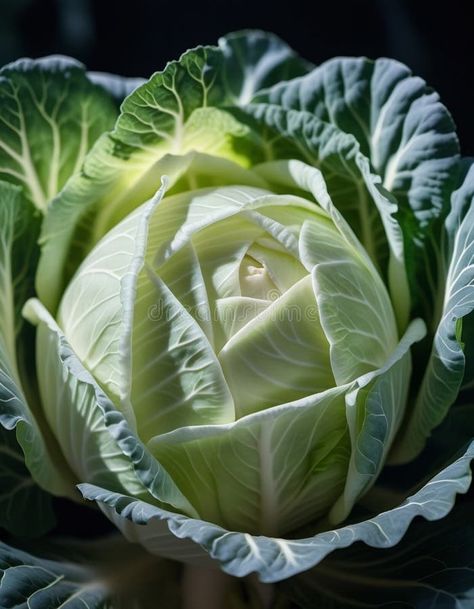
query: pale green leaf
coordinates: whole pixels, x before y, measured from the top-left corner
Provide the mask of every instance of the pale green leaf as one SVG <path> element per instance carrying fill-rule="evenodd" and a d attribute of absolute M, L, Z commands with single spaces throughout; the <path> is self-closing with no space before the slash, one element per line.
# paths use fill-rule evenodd
<path fill-rule="evenodd" d="M 316 264 L 313 273 L 314 288 L 321 324 L 330 345 L 331 365 L 337 384 L 343 384 L 383 365 L 396 346 L 397 342 L 397 334 L 394 316 L 389 298 L 380 281 L 367 267 L 350 252 L 346 252 L 345 257 Z M 316 244 L 313 249 L 318 249 Z"/>
<path fill-rule="evenodd" d="M 130 399 L 137 422 L 137 431 L 144 442 L 155 435 L 188 425 L 218 424 L 233 421 L 235 417 L 233 400 L 219 362 L 207 338 L 194 318 L 173 295 L 159 276 L 150 271 L 142 273 L 138 280 L 132 333 L 131 382 Z M 162 307 L 160 315 L 150 316 L 149 312 L 154 305 Z"/>
<path fill-rule="evenodd" d="M 406 380 L 410 378 L 412 370 L 410 348 L 425 336 L 426 330 L 424 323 L 419 319 L 412 322 L 399 343 L 379 369 L 357 379 L 355 386 L 346 396 L 347 418 L 351 438 L 352 452 L 344 492 L 330 513 L 330 520 L 338 523 L 343 521 L 349 514 L 355 503 L 376 481 L 384 465 L 396 435 L 402 424 L 406 410 L 409 385 Z"/>
<path fill-rule="evenodd" d="M 326 390 L 335 385 L 329 358 L 329 345 L 321 327 L 311 277 L 307 275 L 250 321 L 226 343 L 219 353 L 219 359 L 235 400 L 236 414 L 238 418 L 248 414 Z"/>
<path fill-rule="evenodd" d="M 146 491 L 135 475 L 133 465 L 121 449 L 109 428 L 112 423 L 114 407 L 86 370 L 81 368 L 73 353 L 68 346 L 60 329 L 44 307 L 36 300 L 30 300 L 25 307 L 25 316 L 37 326 L 37 373 L 44 414 L 51 430 L 57 439 L 66 460 L 78 481 L 87 480 L 101 480 L 101 484 L 113 489 L 126 489 L 132 494 L 143 497 L 147 495 Z M 107 418 L 106 414 L 107 409 L 111 412 Z"/>
<path fill-rule="evenodd" d="M 366 252 L 340 213 L 335 207 L 329 194 L 323 176 L 319 170 L 299 161 L 280 161 L 261 164 L 255 169 L 268 180 L 273 173 L 278 184 L 285 184 L 289 188 L 297 186 L 301 190 L 306 190 L 332 218 L 334 224 L 308 219 L 301 230 L 298 247 L 302 261 L 314 277 L 314 285 L 321 323 L 331 347 L 331 363 L 336 382 L 343 383 L 353 380 L 360 375 L 382 366 L 398 342 L 398 334 L 393 308 L 384 284 Z"/>
<path fill-rule="evenodd" d="M 350 445 L 345 415 L 344 394 L 347 388 L 343 387 L 316 394 L 245 418 L 233 424 L 184 428 L 151 439 L 149 443 L 150 450 L 167 469 L 189 498 L 201 518 L 232 530 L 244 530 L 248 533 L 281 536 L 323 515 L 342 491 L 350 453 Z"/>
<path fill-rule="evenodd" d="M 149 235 L 149 225 L 152 217 L 165 192 L 165 181 L 162 187 L 151 200 L 128 217 L 106 236 L 83 262 L 76 275 L 64 294 L 58 314 L 58 323 L 79 358 L 124 412 L 130 424 L 135 427 L 135 417 L 130 402 L 131 378 L 131 342 L 138 277 L 144 267 Z"/>
<path fill-rule="evenodd" d="M 51 428 L 59 441 L 69 465 L 80 480 L 101 480 L 109 489 L 126 489 L 134 495 L 163 504 L 168 504 L 193 514 L 192 508 L 163 468 L 148 452 L 130 428 L 126 420 L 100 387 L 72 350 L 64 335 L 44 306 L 36 299 L 28 302 L 25 308 L 25 314 L 29 320 L 37 325 L 37 360 L 39 384 L 44 406 L 45 415 Z"/>

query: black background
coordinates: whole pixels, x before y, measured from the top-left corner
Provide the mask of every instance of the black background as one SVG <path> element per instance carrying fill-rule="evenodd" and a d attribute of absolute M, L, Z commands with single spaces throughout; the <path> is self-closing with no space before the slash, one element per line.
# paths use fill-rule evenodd
<path fill-rule="evenodd" d="M 391 56 L 403 61 L 438 91 L 457 123 L 464 154 L 474 155 L 474 21 L 469 14 L 469 7 L 474 8 L 472 0 L 431 1 L 421 0 L 288 0 L 281 2 L 230 0 L 130 0 L 126 2 L 105 0 L 0 0 L 0 64 L 24 55 L 36 57 L 53 53 L 73 54 L 91 69 L 115 72 L 131 76 L 145 76 L 163 68 L 167 61 L 178 57 L 184 50 L 199 44 L 214 43 L 220 35 L 240 28 L 259 28 L 276 32 L 302 55 L 317 64 L 335 55 Z"/>

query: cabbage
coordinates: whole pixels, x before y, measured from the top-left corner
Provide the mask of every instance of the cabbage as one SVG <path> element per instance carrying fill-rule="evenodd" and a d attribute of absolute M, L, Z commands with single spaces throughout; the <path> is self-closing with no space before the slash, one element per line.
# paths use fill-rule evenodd
<path fill-rule="evenodd" d="M 449 515 L 457 494 L 468 491 L 474 447 L 472 399 L 472 311 L 474 307 L 474 168 L 460 156 L 454 124 L 435 93 L 398 61 L 337 58 L 313 68 L 273 35 L 247 30 L 222 38 L 218 45 L 194 48 L 146 81 L 87 73 L 78 62 L 60 57 L 14 62 L 0 71 L 0 479 L 0 524 L 15 534 L 45 534 L 54 524 L 52 496 L 96 503 L 127 539 L 145 547 L 141 561 L 174 559 L 187 565 L 183 588 L 186 599 L 201 575 L 211 588 L 226 573 L 238 579 L 255 572 L 265 584 L 294 578 L 280 589 L 311 608 L 320 573 L 328 569 L 327 588 L 347 574 L 334 557 L 309 572 L 327 556 L 358 541 L 379 549 L 397 545 L 417 561 L 426 547 L 405 550 L 403 537 L 416 515 L 433 522 Z M 41 558 L 0 545 L 0 605 L 10 607 L 13 590 L 23 590 L 20 567 L 45 568 Z M 70 594 L 92 607 L 101 607 L 119 589 L 120 577 L 80 591 L 81 569 L 70 573 Z M 432 547 L 451 534 L 462 511 L 455 510 L 443 525 L 423 525 L 433 536 Z M 368 548 L 357 544 L 345 551 L 356 575 Z M 35 595 L 41 592 L 39 609 L 48 608 L 50 580 L 38 573 Z M 231 601 L 199 599 L 209 609 Z M 117 554 L 127 554 L 127 542 L 119 541 Z M 60 564 L 50 563 L 48 573 L 62 572 Z M 421 600 L 429 602 L 434 588 L 427 588 Z M 126 95 L 117 116 L 116 101 Z"/>

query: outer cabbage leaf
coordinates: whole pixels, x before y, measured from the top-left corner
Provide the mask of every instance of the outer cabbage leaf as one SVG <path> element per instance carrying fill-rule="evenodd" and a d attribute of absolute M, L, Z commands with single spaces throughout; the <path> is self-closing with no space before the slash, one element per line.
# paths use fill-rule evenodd
<path fill-rule="evenodd" d="M 193 149 L 247 162 L 252 149 L 238 150 L 233 142 L 241 140 L 249 131 L 226 112 L 217 109 L 236 103 L 246 103 L 257 87 L 265 86 L 307 71 L 307 64 L 301 60 L 282 42 L 273 35 L 250 31 L 231 35 L 219 41 L 219 47 L 199 47 L 184 54 L 179 61 L 170 62 L 164 70 L 153 75 L 149 81 L 134 91 L 125 101 L 115 127 L 111 133 L 102 136 L 86 159 L 81 174 L 71 181 L 53 203 L 45 223 L 42 237 L 43 249 L 37 282 L 38 292 L 43 302 L 53 310 L 56 306 L 65 280 L 72 269 L 65 269 L 66 259 L 72 268 L 91 245 L 135 207 L 153 195 L 164 172 L 160 166 L 160 159 L 168 153 L 183 154 Z M 78 232 L 82 248 L 78 256 L 67 252 Z"/>
<path fill-rule="evenodd" d="M 87 80 L 82 64 L 63 57 L 50 57 L 37 60 L 22 59 L 0 69 L 0 215 L 0 423 L 3 429 L 2 492 L 4 524 L 10 529 L 27 533 L 39 533 L 52 524 L 53 518 L 48 499 L 28 475 L 26 466 L 39 486 L 61 495 L 74 493 L 71 474 L 61 462 L 57 445 L 44 423 L 38 402 L 34 377 L 29 359 L 31 344 L 29 332 L 24 330 L 20 311 L 27 298 L 33 294 L 33 279 L 38 257 L 37 242 L 40 223 L 40 211 L 44 212 L 48 204 L 72 173 L 78 170 L 87 151 L 100 134 L 114 122 L 116 111 L 110 96 Z M 31 510 L 33 503 L 38 509 Z"/>
<path fill-rule="evenodd" d="M 14 609 L 21 606 L 42 609 L 58 608 L 66 605 L 72 609 L 106 609 L 109 594 L 105 583 L 102 579 L 94 578 L 92 569 L 69 564 L 65 562 L 57 562 L 35 557 L 30 554 L 10 547 L 0 542 L 0 602 L 2 607 L 6 609 Z"/>
<path fill-rule="evenodd" d="M 83 67 L 76 61 L 62 57 L 51 57 L 37 60 L 22 59 L 0 69 L 0 178 L 22 187 L 23 193 L 2 181 L 0 185 L 1 280 L 0 351 L 0 421 L 6 431 L 2 431 L 4 457 L 2 461 L 2 497 L 5 507 L 3 524 L 13 531 L 29 534 L 42 532 L 54 522 L 49 500 L 28 475 L 23 458 L 37 483 L 56 494 L 69 494 L 73 492 L 70 475 L 60 462 L 55 441 L 43 424 L 36 397 L 34 384 L 30 380 L 23 388 L 20 376 L 30 347 L 19 336 L 22 329 L 21 307 L 32 292 L 32 279 L 37 261 L 36 241 L 38 237 L 39 215 L 34 213 L 33 205 L 42 211 L 73 172 L 78 170 L 87 151 L 100 134 L 112 125 L 116 112 L 110 97 L 87 80 Z M 16 353 L 15 342 L 19 342 L 20 354 Z"/>
<path fill-rule="evenodd" d="M 226 78 L 224 86 L 227 91 L 226 95 L 233 105 L 242 106 L 247 105 L 259 91 L 276 83 L 290 80 L 307 72 L 313 67 L 311 63 L 301 58 L 285 43 L 275 35 L 270 33 L 251 30 L 244 30 L 235 33 L 231 33 L 219 39 L 218 44 L 224 56 L 227 67 L 225 72 Z"/>
<path fill-rule="evenodd" d="M 0 442 L 2 487 L 1 500 L 4 507 L 0 512 L 1 524 L 13 531 L 40 532 L 52 524 L 53 517 L 46 497 L 27 474 L 23 459 L 38 484 L 56 494 L 67 494 L 74 491 L 67 469 L 61 465 L 55 442 L 44 425 L 33 390 L 25 394 L 22 376 L 23 368 L 17 347 L 23 327 L 20 307 L 31 294 L 33 286 L 33 276 L 37 254 L 35 244 L 39 227 L 38 216 L 30 202 L 24 199 L 19 187 L 0 181 L 0 425 L 1 429 Z M 30 514 L 32 503 L 39 508 Z"/>
<path fill-rule="evenodd" d="M 446 220 L 446 227 L 448 238 L 446 257 L 448 266 L 442 315 L 435 334 L 430 359 L 413 410 L 402 430 L 402 434 L 393 454 L 393 460 L 398 463 L 410 460 L 420 452 L 432 430 L 441 423 L 456 399 L 463 381 L 468 385 L 473 378 L 464 379 L 465 365 L 465 358 L 462 341 L 462 319 L 471 314 L 474 308 L 474 165 L 466 175 L 463 185 L 452 195 L 452 209 Z"/>
<path fill-rule="evenodd" d="M 339 550 L 329 556 L 313 570 L 281 583 L 280 589 L 305 609 L 317 606 L 331 609 L 365 607 L 414 608 L 439 606 L 455 609 L 470 609 L 473 597 L 473 554 L 471 518 L 473 504 L 471 490 L 468 496 L 457 501 L 452 512 L 439 522 L 432 523 L 420 520 L 414 522 L 402 540 L 392 549 L 376 549 L 356 544 L 345 550 Z M 360 509 L 374 514 L 395 508 L 410 491 L 430 471 L 437 472 L 464 453 L 474 434 L 473 404 L 456 404 L 441 425 L 435 429 L 422 454 L 414 461 L 402 466 L 386 468 L 373 489 L 362 499 Z"/>
<path fill-rule="evenodd" d="M 147 554 L 140 548 L 131 546 L 128 542 L 114 536 L 96 541 L 80 542 L 71 539 L 48 543 L 44 542 L 33 544 L 27 551 L 14 548 L 0 542 L 0 606 L 4 609 L 15 609 L 27 607 L 33 609 L 107 609 L 122 607 L 133 607 L 137 609 L 154 609 L 157 597 L 169 609 L 180 608 L 179 566 L 168 561 L 159 560 Z"/>
<path fill-rule="evenodd" d="M 205 554 L 218 561 L 224 571 L 239 578 L 255 571 L 263 582 L 276 582 L 311 568 L 320 562 L 335 549 L 348 547 L 359 540 L 373 547 L 388 548 L 399 543 L 414 518 L 419 515 L 430 521 L 443 519 L 452 508 L 458 493 L 466 493 L 471 481 L 470 463 L 474 457 L 474 441 L 464 454 L 440 472 L 415 493 L 398 506 L 367 520 L 319 533 L 313 536 L 300 539 L 281 539 L 228 531 L 216 525 L 165 511 L 130 497 L 86 484 L 79 487 L 85 498 L 96 501 L 105 512 L 131 541 L 140 542 L 152 552 L 161 553 L 204 564 L 209 561 Z M 180 540 L 191 540 L 198 544 L 193 551 Z M 170 539 L 169 530 L 177 539 L 174 544 Z"/>
<path fill-rule="evenodd" d="M 470 609 L 474 602 L 474 524 L 472 520 L 472 501 L 454 507 L 453 511 L 439 523 L 419 522 L 414 523 L 400 544 L 393 549 L 383 550 L 364 547 L 359 544 L 348 549 L 335 552 L 313 570 L 282 583 L 280 589 L 302 609 L 360 609 L 364 608 L 419 609 L 434 607 L 441 609 Z"/>
<path fill-rule="evenodd" d="M 47 311 L 37 300 L 31 300 L 26 304 L 25 313 L 30 320 L 39 326 L 38 333 L 39 352 L 44 361 L 40 362 L 39 373 L 40 388 L 46 405 L 45 415 L 58 438 L 71 468 L 81 480 L 90 479 L 102 480 L 108 488 L 123 489 L 148 500 L 169 505 L 184 512 L 194 514 L 194 510 L 164 469 L 150 454 L 137 438 L 124 417 L 79 360 L 59 328 Z M 70 404 L 67 411 L 63 409 L 64 403 Z"/>
<path fill-rule="evenodd" d="M 66 460 L 78 480 L 102 480 L 101 483 L 112 489 L 126 489 L 132 494 L 143 497 L 148 494 L 133 472 L 133 464 L 123 453 L 109 429 L 120 424 L 120 420 L 114 420 L 113 413 L 114 407 L 92 378 L 76 361 L 57 325 L 38 301 L 32 300 L 26 304 L 25 313 L 31 321 L 37 325 L 37 350 L 39 355 L 37 359 L 39 386 L 41 396 L 44 406 L 44 413 L 50 427 L 57 438 Z"/>
<path fill-rule="evenodd" d="M 86 154 L 99 135 L 112 126 L 116 116 L 116 110 L 110 95 L 88 80 L 83 66 L 75 60 L 60 56 L 52 56 L 36 60 L 22 59 L 7 65 L 0 70 L 0 178 L 23 186 L 25 196 L 39 209 L 44 212 L 50 202 L 72 174 L 78 172 Z"/>
<path fill-rule="evenodd" d="M 331 521 L 338 523 L 343 521 L 349 514 L 355 503 L 375 482 L 385 464 L 388 453 L 403 419 L 408 391 L 407 381 L 411 372 L 411 359 L 409 348 L 425 336 L 425 328 L 423 322 L 418 319 L 411 324 L 383 367 L 358 379 L 353 388 L 346 396 L 347 419 L 351 436 L 352 452 L 344 491 L 329 515 Z"/>
<path fill-rule="evenodd" d="M 427 319 L 431 318 L 438 287 L 436 265 L 440 258 L 439 244 L 440 224 L 437 220 L 445 216 L 449 208 L 449 197 L 458 179 L 459 147 L 452 119 L 436 93 L 430 89 L 422 79 L 413 76 L 407 67 L 396 61 L 388 59 L 369 60 L 364 58 L 336 58 L 324 63 L 307 75 L 287 83 L 279 84 L 253 99 L 299 110 L 305 110 L 355 136 L 363 154 L 370 159 L 371 166 L 382 179 L 383 187 L 395 195 L 400 208 L 397 216 L 404 233 L 405 261 L 415 306 L 420 305 Z"/>

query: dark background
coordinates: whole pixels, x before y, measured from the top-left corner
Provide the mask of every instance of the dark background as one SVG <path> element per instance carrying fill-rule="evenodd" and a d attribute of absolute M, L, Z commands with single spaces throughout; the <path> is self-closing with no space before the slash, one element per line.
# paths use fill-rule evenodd
<path fill-rule="evenodd" d="M 53 53 L 73 54 L 91 69 L 114 72 L 132 76 L 146 76 L 162 68 L 168 60 L 175 59 L 186 49 L 199 44 L 214 43 L 221 34 L 241 28 L 262 28 L 277 33 L 302 55 L 317 64 L 335 55 L 391 56 L 403 61 L 438 91 L 457 123 L 464 154 L 474 155 L 474 23 L 469 14 L 469 5 L 474 8 L 472 0 L 431 1 L 419 0 L 288 0 L 281 2 L 230 0 L 131 0 L 126 2 L 105 0 L 0 0 L 0 65 L 23 55 L 35 57 Z"/>

